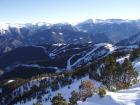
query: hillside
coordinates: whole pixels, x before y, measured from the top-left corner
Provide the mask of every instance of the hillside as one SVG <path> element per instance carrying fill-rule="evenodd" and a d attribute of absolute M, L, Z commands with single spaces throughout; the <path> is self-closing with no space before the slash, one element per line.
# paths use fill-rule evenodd
<path fill-rule="evenodd" d="M 88 43 L 90 44 L 81 44 L 83 45 L 75 44 L 67 44 L 69 45 L 63 44 L 47 44 L 31 46 L 21 47 L 15 49 L 6 53 L 1 56 L 0 57 L 0 68 L 3 72 L 4 73 L 0 78 L 5 78 L 20 77 L 20 76 L 24 78 L 24 76 L 27 77 L 27 76 L 23 74 L 30 74 L 29 78 L 30 77 L 33 75 L 37 75 L 38 73 L 51 72 L 60 72 L 66 70 L 70 70 L 74 69 L 79 68 L 96 60 L 98 61 L 99 60 L 105 57 L 114 52 L 123 52 L 123 51 L 127 53 L 134 49 L 138 47 L 139 46 L 113 46 L 112 44 L 104 43 L 96 44 L 92 44 Z M 35 73 L 33 74 L 31 72 L 31 71 Z"/>
<path fill-rule="evenodd" d="M 94 96 L 86 100 L 86 102 L 79 102 L 79 104 L 77 105 L 111 105 L 109 104 L 114 105 L 139 105 L 140 103 L 140 98 L 139 100 L 140 94 L 139 95 L 140 91 L 140 83 L 137 83 L 137 84 L 133 86 L 128 89 L 121 90 L 116 92 L 110 92 L 108 91 L 105 97 L 102 99 L 97 95 Z M 135 62 L 133 62 L 133 65 L 135 68 L 139 73 L 140 76 L 140 64 L 139 60 Z"/>
<path fill-rule="evenodd" d="M 88 96 L 84 102 L 78 101 L 78 105 L 88 105 L 93 104 L 102 105 L 103 103 L 110 104 L 110 100 L 113 105 L 117 105 L 135 103 L 134 105 L 138 105 L 139 101 L 139 89 L 139 81 L 137 84 L 137 70 L 139 74 L 139 58 L 133 55 L 139 48 L 135 46 L 120 47 L 122 46 L 115 46 L 105 43 L 101 43 L 103 44 L 99 44 L 93 45 L 89 44 L 89 46 L 92 46 L 91 50 L 86 50 L 83 52 L 88 51 L 81 57 L 72 64 L 78 64 L 83 60 L 87 61 L 87 63 L 81 65 L 76 68 L 64 68 L 67 70 L 60 71 L 60 69 L 49 70 L 49 67 L 44 69 L 37 65 L 29 64 L 23 64 L 15 69 L 10 72 L 5 73 L 3 78 L 1 78 L 1 85 L 2 93 L 0 99 L 4 101 L 0 101 L 2 105 L 12 105 L 10 104 L 19 105 L 30 105 L 39 102 L 44 105 L 51 105 L 51 100 L 60 92 L 64 98 L 68 101 L 71 96 L 71 92 L 74 91 L 80 92 L 81 90 L 80 86 L 82 86 L 83 81 L 92 81 L 92 82 L 96 88 L 95 88 L 93 96 Z M 55 49 L 51 49 L 52 51 L 56 51 L 57 56 L 62 53 L 57 53 L 62 50 L 59 49 L 63 49 L 62 51 L 63 53 L 64 48 L 70 47 L 70 46 L 63 45 L 63 46 L 53 45 Z M 106 87 L 107 92 L 104 97 L 100 98 L 98 94 L 98 89 L 102 86 Z M 120 96 L 124 96 L 126 95 L 131 95 L 135 96 L 134 98 L 130 97 L 121 98 Z M 89 58 L 94 58 L 95 55 L 99 60 L 92 60 L 94 59 L 89 60 Z M 112 92 L 112 87 L 115 87 L 116 92 Z M 131 60 L 133 56 L 132 66 L 131 68 L 131 63 L 129 57 Z M 118 85 L 117 83 L 118 79 L 122 85 Z M 49 57 L 55 57 L 54 54 L 49 54 L 47 49 L 49 55 L 52 55 Z M 40 70 L 35 69 L 37 68 L 41 68 Z M 71 48 L 72 47 L 75 48 L 72 44 Z M 42 70 L 48 70 L 47 72 Z M 130 101 L 134 99 L 136 101 Z M 98 49 L 99 51 L 101 53 L 98 53 Z M 115 74 L 110 74 L 114 72 Z M 115 70 L 116 72 L 111 71 Z M 68 60 L 67 62 L 69 62 L 69 58 Z M 110 78 L 114 78 L 113 80 Z M 77 50 L 77 45 L 76 47 Z M 84 50 L 79 50 L 82 51 Z M 71 58 L 74 56 L 70 57 Z M 74 66 L 69 66 L 72 67 Z M 19 67 L 19 71 L 18 68 Z"/>
<path fill-rule="evenodd" d="M 140 85 L 140 83 L 137 83 L 137 84 L 133 86 L 128 89 L 121 90 L 116 92 L 112 92 L 108 91 L 107 92 L 106 96 L 102 98 L 97 94 L 96 93 L 93 97 L 89 98 L 84 102 L 79 101 L 78 104 L 79 105 L 111 105 L 109 104 L 116 105 L 139 105 L 140 103 L 140 98 L 139 100 L 140 94 L 139 96 L 140 89 L 139 91 Z M 79 80 L 75 80 L 71 85 L 69 85 L 70 88 L 66 87 L 68 86 L 62 88 L 57 91 L 49 93 L 52 95 L 49 97 L 52 97 L 58 94 L 58 93 L 62 93 L 62 96 L 65 96 L 65 99 L 68 100 L 70 98 L 72 90 L 79 91 L 79 86 L 81 83 L 81 81 L 89 80 L 90 78 L 87 76 Z M 139 59 L 138 61 L 134 61 L 133 64 L 133 65 L 138 72 L 140 71 L 140 64 Z M 45 100 L 48 95 L 44 95 L 42 98 L 42 104 L 45 105 L 51 105 L 51 102 Z M 34 103 L 38 100 L 34 99 L 32 101 L 28 101 L 25 103 L 19 103 L 15 105 L 30 105 Z M 92 80 L 96 87 L 98 88 L 101 84 L 101 83 L 94 80 Z M 117 59 L 117 61 L 121 61 L 122 63 L 122 58 L 124 61 L 125 57 Z M 65 92 L 66 91 L 68 92 Z"/>
<path fill-rule="evenodd" d="M 130 45 L 140 45 L 140 33 L 139 33 L 137 34 L 136 34 L 128 38 L 121 41 L 116 44 L 117 45 L 121 45 L 125 46 Z"/>

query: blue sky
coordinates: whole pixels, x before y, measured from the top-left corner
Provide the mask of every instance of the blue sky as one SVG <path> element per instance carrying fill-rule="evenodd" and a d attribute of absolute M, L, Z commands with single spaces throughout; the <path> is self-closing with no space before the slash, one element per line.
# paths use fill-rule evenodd
<path fill-rule="evenodd" d="M 95 19 L 119 18 L 126 19 L 140 19 L 140 0 L 0 0 L 0 22 L 20 23 L 33 22 L 45 21 L 46 22 L 79 22 L 90 18 Z"/>

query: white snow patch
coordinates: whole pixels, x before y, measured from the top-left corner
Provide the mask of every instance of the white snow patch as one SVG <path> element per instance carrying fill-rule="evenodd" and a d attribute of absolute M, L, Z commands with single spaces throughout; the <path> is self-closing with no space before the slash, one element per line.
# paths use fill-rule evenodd
<path fill-rule="evenodd" d="M 8 23 L 4 23 L 0 22 L 0 30 L 8 30 L 10 24 Z"/>
<path fill-rule="evenodd" d="M 90 43 L 92 43 L 92 41 L 87 42 Z"/>
<path fill-rule="evenodd" d="M 8 80 L 7 84 L 8 83 L 11 83 L 15 81 L 16 80 Z"/>
<path fill-rule="evenodd" d="M 77 105 L 93 105 L 91 104 L 95 105 L 93 104 L 98 105 L 140 105 L 140 83 L 139 85 L 133 88 L 128 89 L 119 91 L 115 93 L 116 92 L 107 92 L 106 96 L 103 98 L 101 98 L 97 95 L 96 95 L 92 97 L 87 99 L 86 102 L 79 102 L 79 104 Z"/>
<path fill-rule="evenodd" d="M 57 44 L 53 44 L 53 46 L 61 46 L 66 44 L 63 43 L 55 43 Z"/>
<path fill-rule="evenodd" d="M 126 55 L 128 56 L 122 57 L 117 59 L 116 62 L 119 62 L 121 65 L 123 63 L 125 59 L 129 59 L 130 55 Z"/>
<path fill-rule="evenodd" d="M 63 33 L 59 33 L 59 35 L 63 35 Z"/>
<path fill-rule="evenodd" d="M 137 63 L 133 62 L 135 63 L 133 64 L 135 69 L 139 72 L 139 76 L 140 74 L 140 61 L 136 62 Z"/>
<path fill-rule="evenodd" d="M 52 32 L 53 35 L 56 35 L 56 32 Z"/>
<path fill-rule="evenodd" d="M 41 22 L 37 22 L 39 23 L 35 23 L 39 26 L 50 26 L 51 24 L 52 23 Z"/>
<path fill-rule="evenodd" d="M 109 49 L 111 52 L 115 50 L 115 48 L 112 44 L 104 43 L 105 47 Z"/>

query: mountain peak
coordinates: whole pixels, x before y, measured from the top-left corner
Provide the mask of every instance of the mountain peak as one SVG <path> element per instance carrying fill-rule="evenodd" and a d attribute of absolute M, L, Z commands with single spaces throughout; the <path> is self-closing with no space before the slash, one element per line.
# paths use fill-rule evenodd
<path fill-rule="evenodd" d="M 0 29 L 7 30 L 10 24 L 8 23 L 1 23 L 0 21 Z"/>
<path fill-rule="evenodd" d="M 81 23 L 83 24 L 87 24 L 94 23 L 93 19 L 89 19 L 83 22 Z"/>

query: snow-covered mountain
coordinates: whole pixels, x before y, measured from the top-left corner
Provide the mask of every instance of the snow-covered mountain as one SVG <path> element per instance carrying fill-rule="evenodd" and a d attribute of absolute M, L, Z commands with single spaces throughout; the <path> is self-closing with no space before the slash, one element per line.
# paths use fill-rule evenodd
<path fill-rule="evenodd" d="M 94 19 L 91 19 L 87 20 L 76 25 L 80 30 L 82 30 L 93 33 L 93 34 L 102 33 L 107 34 L 110 39 L 115 42 L 119 42 L 118 41 L 123 39 L 126 38 L 130 37 L 132 35 L 136 34 L 140 32 L 140 21 L 138 20 L 130 20 L 126 19 L 128 20 L 118 19 L 108 19 L 104 20 L 100 19 L 92 20 Z"/>
<path fill-rule="evenodd" d="M 99 19 L 93 20 L 94 19 L 89 19 L 89 20 L 79 23 L 76 25 L 74 25 L 66 23 L 50 24 L 51 23 L 40 22 L 32 24 L 31 23 L 21 24 L 0 23 L 0 54 L 6 52 L 11 51 L 11 50 L 20 46 L 34 45 L 38 44 L 42 44 L 46 43 L 51 44 L 59 43 L 72 44 L 80 44 L 87 43 L 91 42 L 95 44 L 100 43 L 115 43 L 125 38 L 127 38 L 131 36 L 140 32 L 140 21 L 138 20 L 131 20 L 113 19 L 109 19 L 103 20 Z"/>
<path fill-rule="evenodd" d="M 114 23 L 118 24 L 121 23 L 119 24 L 124 23 L 129 23 L 134 21 L 138 22 L 140 20 L 136 20 L 122 19 L 89 19 L 83 22 L 79 23 L 79 25 L 89 24 L 89 23 L 93 24 L 104 23 L 104 24 L 109 23 Z"/>
<path fill-rule="evenodd" d="M 10 51 L 15 48 L 22 46 L 32 45 L 48 43 L 49 44 L 61 43 L 70 44 L 81 44 L 91 42 L 97 43 L 95 42 L 97 41 L 93 40 L 95 36 L 87 32 L 80 31 L 75 27 L 69 24 L 64 23 L 56 24 L 52 24 L 38 23 L 36 24 L 32 24 L 16 25 L 12 25 L 8 24 L 4 25 L 1 25 L 0 30 L 0 54 L 6 52 Z M 103 42 L 108 42 L 111 40 L 106 40 Z M 98 42 L 100 41 L 99 39 Z M 106 35 L 105 37 L 107 37 Z"/>

